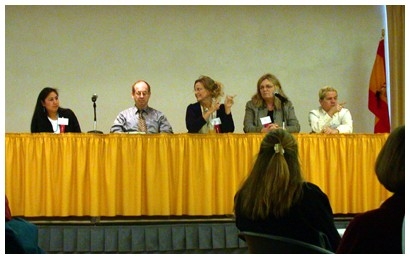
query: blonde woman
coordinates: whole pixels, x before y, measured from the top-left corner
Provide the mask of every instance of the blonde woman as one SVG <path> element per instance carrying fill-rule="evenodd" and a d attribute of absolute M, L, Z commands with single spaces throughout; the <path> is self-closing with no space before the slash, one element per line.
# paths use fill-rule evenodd
<path fill-rule="evenodd" d="M 265 133 L 280 128 L 285 129 L 292 133 L 296 133 L 300 132 L 300 125 L 296 116 L 293 104 L 286 96 L 278 79 L 274 75 L 267 73 L 260 77 L 257 83 L 256 93 L 252 97 L 246 104 L 244 120 L 244 127 L 243 129 L 245 133 L 254 132 L 261 132 Z"/>
<path fill-rule="evenodd" d="M 233 100 L 234 96 L 226 96 L 224 104 L 220 103 L 220 100 L 224 94 L 223 89 L 223 85 L 219 82 L 214 80 L 208 76 L 202 76 L 195 81 L 194 86 L 195 96 L 198 102 L 187 105 L 185 121 L 188 133 L 207 133 L 212 132 L 216 129 L 215 125 L 218 125 L 217 129 L 218 133 L 223 133 L 234 132 L 235 129 L 231 109 L 234 102 Z"/>

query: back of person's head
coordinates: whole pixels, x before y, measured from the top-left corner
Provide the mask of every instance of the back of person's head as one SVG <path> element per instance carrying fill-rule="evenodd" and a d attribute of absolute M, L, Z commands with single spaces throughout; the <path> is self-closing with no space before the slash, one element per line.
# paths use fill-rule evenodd
<path fill-rule="evenodd" d="M 405 190 L 405 125 L 396 128 L 389 136 L 378 155 L 375 165 L 375 171 L 379 181 L 385 188 L 391 192 L 396 193 L 403 194 L 404 196 Z"/>
<path fill-rule="evenodd" d="M 194 83 L 194 88 L 196 83 L 201 82 L 205 89 L 209 91 L 211 94 L 212 98 L 216 98 L 221 97 L 224 95 L 222 82 L 221 84 L 220 82 L 214 80 L 208 76 L 201 75 Z"/>
<path fill-rule="evenodd" d="M 277 129 L 266 134 L 261 144 L 257 158 L 250 174 L 239 191 L 242 195 L 240 204 L 235 205 L 235 210 L 240 209 L 244 214 L 253 219 L 264 219 L 272 214 L 278 217 L 282 216 L 288 211 L 291 206 L 299 200 L 302 190 L 303 178 L 299 159 L 297 142 L 293 136 L 287 131 L 282 129 Z"/>
<path fill-rule="evenodd" d="M 328 92 L 335 92 L 337 97 L 338 93 L 336 89 L 330 86 L 325 86 L 323 87 L 319 90 L 319 99 L 322 100 L 323 100 Z"/>

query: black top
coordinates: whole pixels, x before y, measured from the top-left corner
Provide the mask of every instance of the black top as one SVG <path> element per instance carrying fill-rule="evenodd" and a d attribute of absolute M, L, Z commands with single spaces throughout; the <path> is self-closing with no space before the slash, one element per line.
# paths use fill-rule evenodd
<path fill-rule="evenodd" d="M 196 103 L 187 105 L 185 121 L 186 121 L 186 127 L 189 133 L 198 133 L 201 129 L 207 122 L 203 117 L 200 103 L 196 101 Z M 221 133 L 225 133 L 232 132 L 235 130 L 234 124 L 232 116 L 232 113 L 228 114 L 225 113 L 225 109 L 224 104 L 221 104 L 219 109 L 216 112 L 216 116 L 220 118 L 221 122 Z"/>
<path fill-rule="evenodd" d="M 292 238 L 325 248 L 331 251 L 335 252 L 339 243 L 341 238 L 335 226 L 332 209 L 330 203 L 326 194 L 321 191 L 319 187 L 311 183 L 306 182 L 303 186 L 303 195 L 299 202 L 293 206 L 287 214 L 281 218 L 277 218 L 271 214 L 267 219 L 254 221 L 248 218 L 244 217 L 238 209 L 235 210 L 236 216 L 236 225 L 240 231 L 249 231 L 282 236 Z M 240 197 L 238 197 L 238 202 L 240 202 Z"/>
<path fill-rule="evenodd" d="M 31 133 L 45 132 L 49 132 L 53 133 L 54 131 L 52 125 L 52 124 L 48 118 L 46 113 L 45 113 L 40 116 L 34 116 L 32 121 L 31 128 Z M 65 126 L 65 132 L 76 132 L 81 133 L 81 129 L 78 121 L 76 116 L 72 110 L 70 109 L 62 108 L 58 108 L 58 117 L 62 118 L 60 117 L 68 118 L 68 125 Z"/>

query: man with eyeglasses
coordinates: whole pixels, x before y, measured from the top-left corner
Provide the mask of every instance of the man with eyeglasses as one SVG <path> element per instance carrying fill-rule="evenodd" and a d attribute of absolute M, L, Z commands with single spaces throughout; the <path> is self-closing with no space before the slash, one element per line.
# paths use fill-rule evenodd
<path fill-rule="evenodd" d="M 173 133 L 172 127 L 164 114 L 148 105 L 149 99 L 151 95 L 151 87 L 145 80 L 137 80 L 132 86 L 132 97 L 135 102 L 134 106 L 120 112 L 116 118 L 110 130 L 110 133 Z"/>

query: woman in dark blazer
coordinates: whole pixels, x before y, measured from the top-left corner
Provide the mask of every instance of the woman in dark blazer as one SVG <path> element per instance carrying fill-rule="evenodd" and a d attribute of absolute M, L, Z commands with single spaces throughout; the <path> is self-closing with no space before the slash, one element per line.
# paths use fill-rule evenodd
<path fill-rule="evenodd" d="M 59 104 L 59 97 L 57 89 L 48 87 L 45 87 L 39 94 L 36 104 L 31 123 L 31 132 L 34 133 L 43 132 L 58 133 L 62 133 L 60 125 L 66 124 L 63 132 L 76 132 L 80 133 L 81 131 L 80 125 L 76 116 L 71 109 L 61 108 Z"/>
<path fill-rule="evenodd" d="M 223 96 L 222 85 L 221 83 L 214 80 L 207 76 L 202 76 L 194 82 L 195 96 L 198 102 L 187 105 L 185 122 L 189 133 L 205 133 L 212 132 L 214 128 L 214 124 L 220 123 L 219 126 L 220 133 L 224 133 L 233 132 L 235 129 L 231 111 L 234 96 L 226 96 L 224 104 L 220 104 L 218 99 Z"/>

